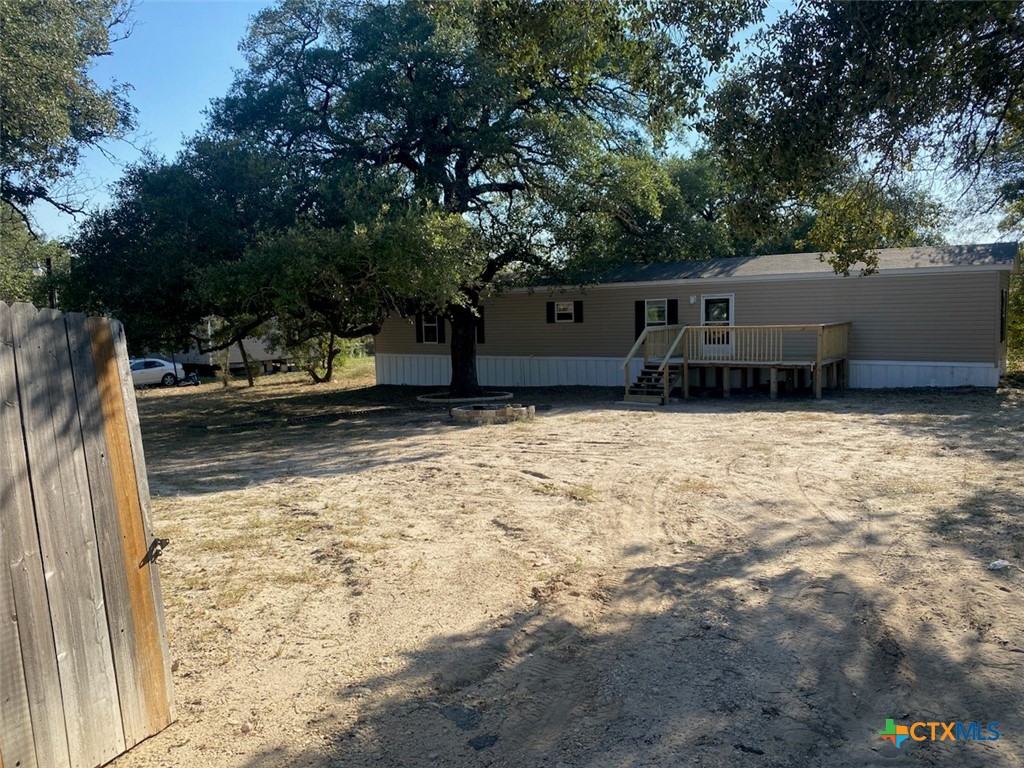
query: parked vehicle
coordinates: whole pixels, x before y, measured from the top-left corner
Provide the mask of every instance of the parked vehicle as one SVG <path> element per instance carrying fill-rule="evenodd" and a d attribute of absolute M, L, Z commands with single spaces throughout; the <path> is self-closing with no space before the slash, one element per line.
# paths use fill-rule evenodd
<path fill-rule="evenodd" d="M 133 384 L 137 387 L 160 384 L 164 386 L 172 386 L 185 377 L 183 366 L 179 363 L 173 363 L 157 358 L 144 358 L 130 361 Z"/>

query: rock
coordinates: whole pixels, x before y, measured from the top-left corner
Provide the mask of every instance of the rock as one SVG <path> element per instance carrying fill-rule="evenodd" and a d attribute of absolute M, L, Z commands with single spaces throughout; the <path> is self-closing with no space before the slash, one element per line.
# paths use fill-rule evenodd
<path fill-rule="evenodd" d="M 247 721 L 242 724 L 240 729 L 242 734 L 247 734 L 251 732 L 253 725 Z"/>

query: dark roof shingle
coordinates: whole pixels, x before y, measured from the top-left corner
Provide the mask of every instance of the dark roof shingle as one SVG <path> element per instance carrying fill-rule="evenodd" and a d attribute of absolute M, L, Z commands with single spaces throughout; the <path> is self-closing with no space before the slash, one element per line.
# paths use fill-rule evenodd
<path fill-rule="evenodd" d="M 821 262 L 818 253 L 800 253 L 756 256 L 642 265 L 629 265 L 618 268 L 602 276 L 598 283 L 647 282 L 692 279 L 760 277 L 808 274 L 833 274 L 831 265 Z M 1004 265 L 1012 269 L 1018 250 L 1018 243 L 997 243 L 980 245 L 921 247 L 878 250 L 879 272 L 899 270 L 994 265 Z M 857 273 L 855 267 L 850 274 Z"/>

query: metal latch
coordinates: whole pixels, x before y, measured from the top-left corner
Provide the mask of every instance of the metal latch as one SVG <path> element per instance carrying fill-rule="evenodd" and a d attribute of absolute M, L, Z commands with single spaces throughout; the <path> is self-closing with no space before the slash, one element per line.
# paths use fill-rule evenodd
<path fill-rule="evenodd" d="M 170 541 L 166 538 L 154 538 L 149 547 L 139 566 L 141 568 L 149 564 L 155 563 L 162 554 L 164 549 L 169 545 Z"/>

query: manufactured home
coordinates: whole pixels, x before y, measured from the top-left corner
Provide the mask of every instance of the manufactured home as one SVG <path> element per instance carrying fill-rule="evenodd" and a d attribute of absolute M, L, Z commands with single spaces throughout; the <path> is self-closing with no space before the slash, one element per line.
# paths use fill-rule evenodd
<path fill-rule="evenodd" d="M 715 388 L 727 395 L 736 388 L 758 388 L 775 394 L 778 387 L 809 387 L 820 396 L 823 388 L 845 386 L 854 388 L 996 386 L 1005 368 L 1009 275 L 1020 268 L 1017 243 L 879 250 L 879 269 L 875 274 L 840 276 L 814 254 L 771 255 L 622 267 L 591 286 L 508 290 L 484 302 L 478 338 L 478 372 L 482 386 L 499 387 L 567 385 L 624 386 L 628 400 L 664 401 L 675 388 L 685 397 L 697 388 Z M 378 384 L 447 385 L 450 379 L 449 330 L 443 317 L 421 315 L 414 318 L 389 317 L 376 339 L 376 372 Z"/>

